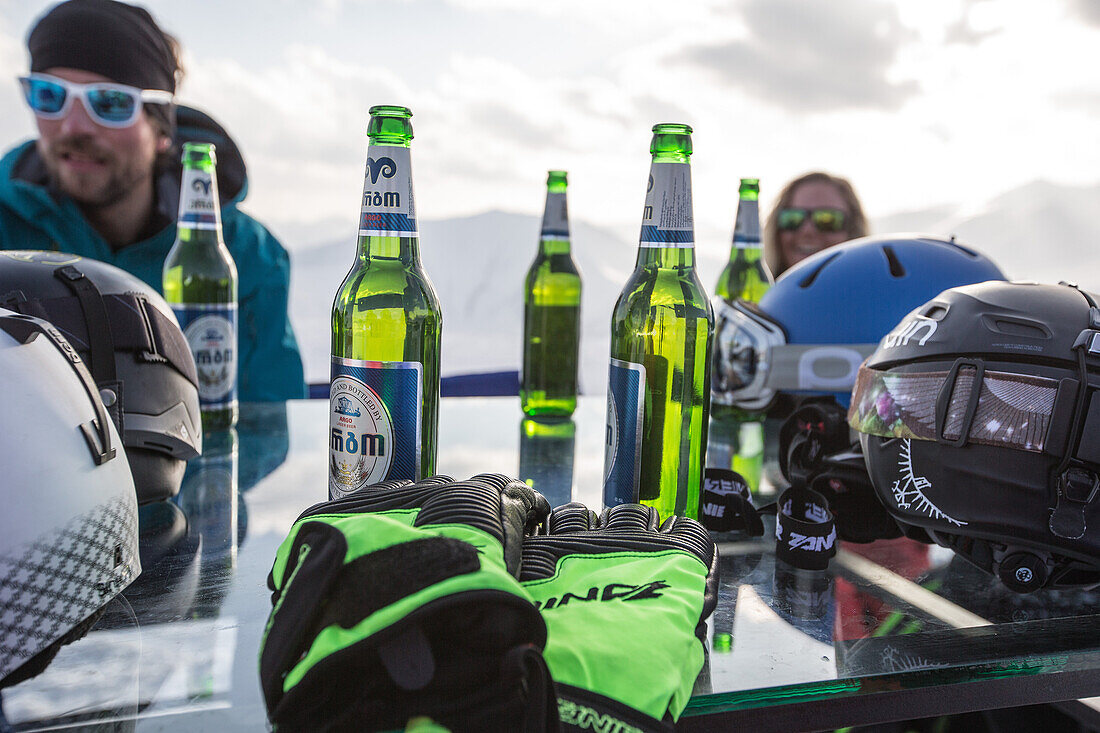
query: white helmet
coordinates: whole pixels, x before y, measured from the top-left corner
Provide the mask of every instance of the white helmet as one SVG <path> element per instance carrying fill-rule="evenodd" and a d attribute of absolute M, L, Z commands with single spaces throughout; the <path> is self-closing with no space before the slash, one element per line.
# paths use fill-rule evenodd
<path fill-rule="evenodd" d="M 0 408 L 0 497 L 4 508 L 0 513 L 0 687 L 12 685 L 43 670 L 62 645 L 78 638 L 92 626 L 105 606 L 140 574 L 136 491 L 118 431 L 106 411 L 94 381 L 75 350 L 49 322 L 0 308 L 0 380 L 4 384 Z"/>

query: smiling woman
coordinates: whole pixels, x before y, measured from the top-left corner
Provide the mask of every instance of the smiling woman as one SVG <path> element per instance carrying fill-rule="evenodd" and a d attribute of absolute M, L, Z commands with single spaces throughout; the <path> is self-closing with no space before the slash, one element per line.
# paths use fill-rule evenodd
<path fill-rule="evenodd" d="M 861 204 L 852 186 L 846 179 L 821 172 L 811 172 L 789 182 L 780 193 L 777 201 L 767 220 L 763 236 L 765 258 L 771 272 L 777 277 L 784 271 L 812 254 L 845 241 L 867 235 L 867 225 Z"/>

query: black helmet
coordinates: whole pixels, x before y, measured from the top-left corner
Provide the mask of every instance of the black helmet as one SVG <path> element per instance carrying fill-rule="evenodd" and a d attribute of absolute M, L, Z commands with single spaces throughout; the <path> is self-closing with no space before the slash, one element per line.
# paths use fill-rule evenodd
<path fill-rule="evenodd" d="M 852 397 L 848 423 L 860 432 L 864 456 L 876 494 L 909 536 L 947 546 L 1021 593 L 1044 587 L 1092 586 L 1100 582 L 1100 313 L 1096 297 L 1071 285 L 989 282 L 950 289 L 909 314 L 882 342 L 861 368 Z"/>
<path fill-rule="evenodd" d="M 196 371 L 190 349 L 168 305 L 155 290 L 129 273 L 102 262 L 62 253 L 22 251 L 0 251 L 0 306 L 49 321 L 62 332 L 82 356 L 121 435 L 133 476 L 139 504 L 167 498 L 177 494 L 187 460 L 201 453 L 201 428 Z"/>

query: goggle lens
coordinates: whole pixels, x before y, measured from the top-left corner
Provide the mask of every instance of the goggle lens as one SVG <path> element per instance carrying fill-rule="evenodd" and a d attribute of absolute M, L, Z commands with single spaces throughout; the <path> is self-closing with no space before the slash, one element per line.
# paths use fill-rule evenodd
<path fill-rule="evenodd" d="M 752 332 L 733 321 L 727 321 L 718 328 L 717 338 L 721 340 L 720 363 L 715 375 L 717 383 L 716 388 L 721 391 L 742 389 L 753 382 L 757 372 L 757 352 L 764 346 Z"/>
<path fill-rule="evenodd" d="M 844 231 L 846 222 L 845 212 L 835 208 L 817 208 L 813 209 L 797 208 L 784 208 L 779 211 L 777 222 L 779 229 L 785 231 L 798 230 L 808 217 L 819 232 L 828 233 Z"/>
<path fill-rule="evenodd" d="M 90 104 L 92 113 L 102 120 L 114 123 L 122 123 L 131 120 L 137 112 L 138 102 L 134 95 L 121 90 L 110 88 L 97 88 L 93 87 L 88 89 L 86 98 Z"/>
<path fill-rule="evenodd" d="M 43 79 L 22 79 L 22 84 L 28 105 L 36 112 L 47 114 L 58 114 L 63 108 L 66 100 L 67 92 L 63 86 Z"/>
<path fill-rule="evenodd" d="M 806 219 L 806 210 L 802 209 L 792 209 L 788 208 L 779 210 L 778 219 L 778 227 L 780 230 L 789 231 L 798 229 Z"/>
<path fill-rule="evenodd" d="M 838 232 L 844 230 L 845 220 L 844 212 L 837 209 L 815 209 L 812 214 L 812 220 L 815 226 L 819 231 L 826 232 Z"/>

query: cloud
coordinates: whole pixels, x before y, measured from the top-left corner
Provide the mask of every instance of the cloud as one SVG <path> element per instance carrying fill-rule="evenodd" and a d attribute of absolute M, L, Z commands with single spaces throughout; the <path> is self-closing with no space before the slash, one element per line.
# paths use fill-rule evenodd
<path fill-rule="evenodd" d="M 946 28 L 944 42 L 949 45 L 953 44 L 975 46 L 979 44 L 986 39 L 1001 32 L 1001 29 L 977 30 L 971 25 L 968 16 L 964 14 Z"/>
<path fill-rule="evenodd" d="M 1094 0 L 1069 0 L 1070 9 L 1083 20 L 1090 25 L 1095 27 L 1100 28 L 1100 4 Z"/>
<path fill-rule="evenodd" d="M 481 104 L 471 111 L 473 122 L 478 128 L 510 139 L 519 144 L 533 148 L 544 147 L 559 147 L 565 144 L 560 129 L 541 120 L 532 119 L 521 111 L 499 103 Z"/>
<path fill-rule="evenodd" d="M 652 95 L 644 95 L 634 100 L 641 119 L 650 120 L 657 122 L 691 122 L 694 116 L 681 106 L 664 98 L 660 98 Z"/>
<path fill-rule="evenodd" d="M 674 59 L 695 64 L 711 71 L 727 84 L 784 109 L 795 112 L 833 111 L 849 109 L 896 110 L 920 90 L 915 80 L 892 80 L 889 75 L 899 47 L 916 36 L 901 23 L 895 8 L 870 0 L 840 0 L 830 3 L 804 3 L 799 0 L 749 0 L 741 8 L 747 36 L 723 42 L 699 44 L 674 55 Z"/>
<path fill-rule="evenodd" d="M 1093 89 L 1079 89 L 1051 95 L 1051 101 L 1068 109 L 1076 109 L 1095 116 L 1100 117 L 1100 92 Z"/>

